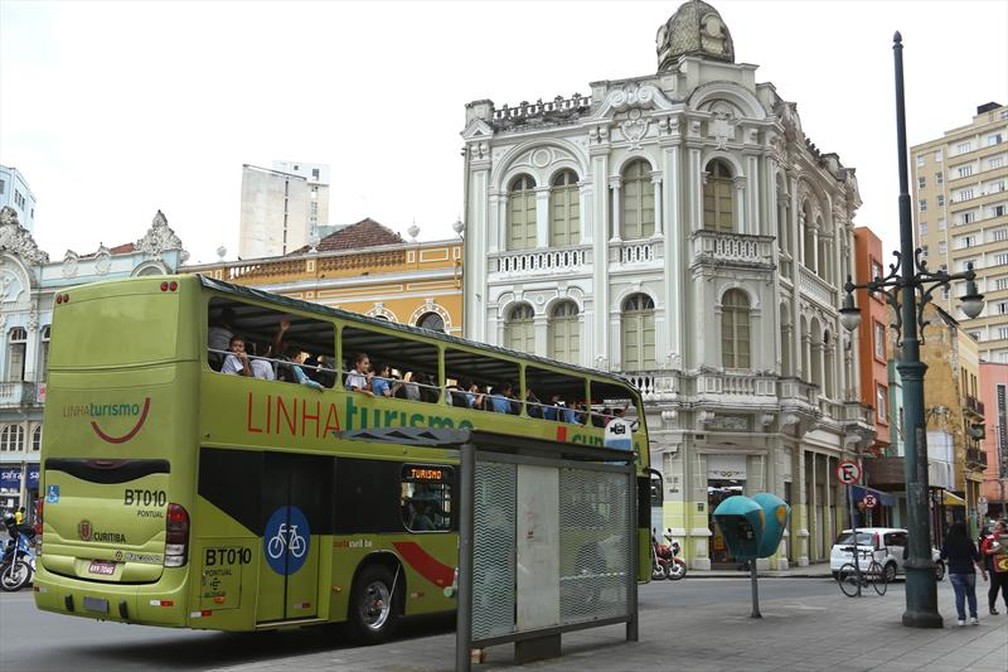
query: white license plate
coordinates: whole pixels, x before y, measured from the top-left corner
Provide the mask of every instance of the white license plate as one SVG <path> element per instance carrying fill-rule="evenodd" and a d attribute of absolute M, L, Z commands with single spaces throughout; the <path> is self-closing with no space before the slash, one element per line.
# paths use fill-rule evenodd
<path fill-rule="evenodd" d="M 90 563 L 89 569 L 89 573 L 109 576 L 114 574 L 115 570 L 115 563 L 110 561 L 94 560 Z"/>

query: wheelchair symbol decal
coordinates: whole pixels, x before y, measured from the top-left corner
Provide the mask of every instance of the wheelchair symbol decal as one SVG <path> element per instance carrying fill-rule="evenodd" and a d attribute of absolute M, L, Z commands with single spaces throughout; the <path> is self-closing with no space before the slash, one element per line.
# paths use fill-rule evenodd
<path fill-rule="evenodd" d="M 306 561 L 310 544 L 310 531 L 307 519 L 301 510 L 294 506 L 283 506 L 274 511 L 264 528 L 264 551 L 267 562 L 274 571 L 282 575 L 289 575 L 298 572 Z"/>

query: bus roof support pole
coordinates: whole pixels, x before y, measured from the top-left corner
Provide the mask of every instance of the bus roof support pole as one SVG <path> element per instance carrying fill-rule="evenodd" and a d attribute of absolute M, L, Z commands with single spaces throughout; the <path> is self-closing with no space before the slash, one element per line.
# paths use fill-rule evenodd
<path fill-rule="evenodd" d="M 460 478 L 461 498 L 459 516 L 459 534 L 457 594 L 456 661 L 455 668 L 456 672 L 471 672 L 473 567 L 474 563 L 473 550 L 474 527 L 473 523 L 476 453 L 474 443 L 465 443 L 460 448 Z"/>
<path fill-rule="evenodd" d="M 628 573 L 628 587 L 627 606 L 628 618 L 626 626 L 626 641 L 639 641 L 638 614 L 638 589 L 636 571 L 639 564 L 639 557 L 640 553 L 637 508 L 637 483 L 633 459 L 629 459 L 627 467 L 626 476 L 628 481 L 627 494 L 627 505 L 631 523 L 630 528 L 631 543 L 630 548 L 631 564 Z"/>

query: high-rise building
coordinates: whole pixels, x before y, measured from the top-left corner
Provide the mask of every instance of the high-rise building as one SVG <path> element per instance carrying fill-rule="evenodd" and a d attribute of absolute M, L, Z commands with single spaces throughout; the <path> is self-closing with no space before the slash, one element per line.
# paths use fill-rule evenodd
<path fill-rule="evenodd" d="M 285 161 L 275 161 L 270 169 L 244 164 L 242 176 L 239 256 L 243 259 L 281 256 L 311 243 L 318 235 L 320 228 L 328 226 L 329 190 L 329 169 L 327 165 Z"/>
<path fill-rule="evenodd" d="M 912 147 L 913 207 L 916 240 L 932 270 L 944 269 L 951 273 L 963 272 L 971 263 L 977 273 L 978 290 L 986 297 L 985 309 L 976 319 L 968 319 L 958 308 L 958 297 L 964 294 L 964 282 L 959 282 L 935 296 L 934 300 L 961 323 L 964 330 L 978 342 L 980 359 L 995 362 L 1008 362 L 1008 107 L 997 103 L 979 105 L 970 124 L 945 132 L 942 137 Z"/>
<path fill-rule="evenodd" d="M 17 215 L 20 224 L 29 234 L 33 232 L 34 219 L 36 200 L 24 176 L 17 168 L 0 165 L 0 208 L 6 206 L 12 208 Z"/>

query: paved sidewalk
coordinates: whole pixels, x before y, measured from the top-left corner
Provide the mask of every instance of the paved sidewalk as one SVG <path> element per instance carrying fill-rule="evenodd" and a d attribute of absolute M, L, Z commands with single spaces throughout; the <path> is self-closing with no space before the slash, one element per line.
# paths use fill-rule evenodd
<path fill-rule="evenodd" d="M 490 647 L 485 663 L 472 666 L 475 672 L 506 670 L 557 670 L 613 672 L 660 671 L 711 672 L 741 668 L 749 672 L 778 671 L 799 672 L 840 669 L 847 672 L 870 670 L 944 672 L 1005 672 L 1008 668 L 1008 615 L 981 616 L 980 626 L 956 626 L 951 585 L 946 579 L 939 584 L 939 609 L 945 620 L 944 629 L 920 630 L 900 625 L 906 599 L 902 582 L 892 584 L 884 597 L 847 598 L 839 592 L 819 598 L 760 600 L 762 619 L 750 619 L 751 603 L 711 604 L 705 608 L 645 610 L 640 613 L 640 642 L 625 642 L 625 626 L 608 626 L 563 635 L 563 657 L 518 666 L 513 663 L 513 645 Z M 453 633 L 389 643 L 381 646 L 343 649 L 225 668 L 228 672 L 351 671 L 421 672 L 453 670 L 455 638 Z"/>

